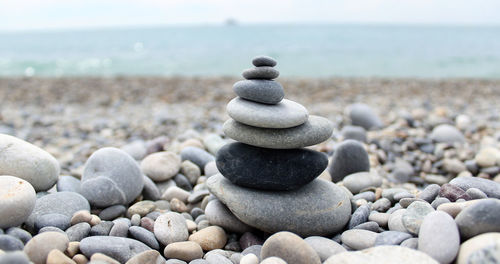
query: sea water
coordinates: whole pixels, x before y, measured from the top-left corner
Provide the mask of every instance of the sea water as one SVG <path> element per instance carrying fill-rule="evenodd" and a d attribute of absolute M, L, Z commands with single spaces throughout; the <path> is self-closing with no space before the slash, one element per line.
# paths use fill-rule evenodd
<path fill-rule="evenodd" d="M 145 76 L 238 76 L 242 70 L 251 66 L 251 57 L 263 54 L 276 58 L 278 62 L 277 68 L 284 77 L 361 77 L 482 78 L 500 78 L 500 27 L 490 26 L 427 26 L 405 25 L 318 25 L 312 24 L 254 25 L 160 26 L 156 27 L 91 29 L 41 31 L 0 32 L 0 76 L 117 76 L 122 75 Z"/>

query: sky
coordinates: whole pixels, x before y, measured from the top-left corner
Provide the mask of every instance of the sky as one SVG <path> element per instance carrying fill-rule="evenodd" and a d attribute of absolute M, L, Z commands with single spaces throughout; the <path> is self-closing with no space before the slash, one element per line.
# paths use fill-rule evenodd
<path fill-rule="evenodd" d="M 500 25 L 500 0 L 241 0 L 76 0 L 0 0 L 0 31 L 8 31 L 50 29 L 142 26 L 152 25 L 219 24 L 231 18 L 241 23 L 339 23 L 442 24 L 477 25 Z"/>

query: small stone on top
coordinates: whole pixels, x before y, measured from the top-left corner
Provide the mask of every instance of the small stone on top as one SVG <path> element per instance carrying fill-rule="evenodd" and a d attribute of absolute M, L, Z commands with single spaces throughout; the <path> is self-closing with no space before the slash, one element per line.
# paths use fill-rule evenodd
<path fill-rule="evenodd" d="M 266 66 L 274 67 L 278 63 L 274 59 L 268 56 L 261 55 L 256 57 L 252 60 L 252 64 L 257 67 Z"/>

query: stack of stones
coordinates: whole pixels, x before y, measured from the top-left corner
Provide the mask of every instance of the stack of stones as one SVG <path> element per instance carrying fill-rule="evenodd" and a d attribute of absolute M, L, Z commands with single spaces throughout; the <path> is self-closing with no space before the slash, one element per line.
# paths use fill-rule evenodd
<path fill-rule="evenodd" d="M 293 101 L 284 99 L 284 90 L 281 84 L 273 80 L 280 74 L 274 67 L 278 63 L 268 56 L 258 56 L 253 61 L 254 68 L 246 70 L 242 74 L 245 79 L 236 83 L 233 87 L 238 96 L 228 103 L 227 111 L 231 119 L 225 122 L 223 128 L 225 135 L 239 142 L 227 144 L 218 151 L 216 164 L 220 174 L 209 178 L 207 184 L 211 192 L 228 207 L 231 212 L 244 223 L 264 231 L 271 232 L 286 230 L 305 235 L 331 234 L 343 227 L 350 217 L 350 205 L 346 193 L 330 182 L 316 179 L 326 168 L 328 164 L 327 156 L 320 152 L 304 148 L 325 141 L 331 136 L 333 128 L 330 121 L 322 117 L 309 115 L 305 107 Z"/>

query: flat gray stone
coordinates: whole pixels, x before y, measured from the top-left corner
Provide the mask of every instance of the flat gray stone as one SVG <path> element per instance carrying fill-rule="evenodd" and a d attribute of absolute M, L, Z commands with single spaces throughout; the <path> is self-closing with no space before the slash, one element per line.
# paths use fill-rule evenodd
<path fill-rule="evenodd" d="M 137 240 L 142 242 L 147 245 L 153 249 L 159 250 L 160 247 L 158 242 L 156 239 L 154 234 L 148 230 L 144 228 L 136 226 L 130 226 L 129 231 L 130 235 Z"/>
<path fill-rule="evenodd" d="M 35 230 L 39 230 L 44 227 L 51 226 L 56 227 L 62 230 L 66 230 L 70 225 L 71 217 L 63 214 L 55 213 L 51 213 L 49 214 L 45 214 L 40 216 L 36 218 L 35 223 Z"/>
<path fill-rule="evenodd" d="M 337 146 L 333 155 L 331 163 L 329 167 L 329 172 L 331 176 L 333 182 L 338 182 L 343 180 L 347 176 L 355 173 L 362 172 L 367 172 L 370 170 L 370 166 L 367 152 L 366 151 L 361 143 L 357 141 L 353 140 L 345 140 Z M 353 188 L 353 185 L 349 186 Z"/>
<path fill-rule="evenodd" d="M 224 133 L 229 137 L 237 141 L 254 146 L 266 148 L 285 149 L 300 148 L 313 145 L 318 144 L 326 140 L 332 135 L 333 129 L 333 125 L 328 119 L 318 116 L 310 115 L 308 121 L 299 126 L 283 129 L 259 128 L 246 125 L 238 122 L 232 119 L 227 120 L 223 126 Z"/>
<path fill-rule="evenodd" d="M 233 184 L 218 173 L 207 180 L 207 186 L 212 193 L 231 210 L 231 212 L 243 222 L 258 229 L 271 233 L 286 230 L 303 236 L 320 235 L 329 235 L 340 231 L 349 220 L 351 213 L 351 206 L 349 198 L 345 192 L 333 183 L 317 179 L 297 190 L 282 192 L 278 195 L 273 191 L 266 191 L 243 188 Z"/>
<path fill-rule="evenodd" d="M 30 183 L 20 178 L 11 176 L 0 176 L 0 228 L 6 228 L 19 226 L 27 219 L 34 209 L 36 201 L 36 194 L 34 189 Z"/>
<path fill-rule="evenodd" d="M 5 233 L 8 235 L 14 236 L 15 237 L 19 239 L 25 244 L 32 238 L 32 235 L 30 233 L 23 229 L 17 227 L 13 227 L 8 229 L 7 229 Z M 1 231 L 0 233 L 1 235 Z"/>
<path fill-rule="evenodd" d="M 260 79 L 271 80 L 277 78 L 279 75 L 279 71 L 273 68 L 274 67 L 264 66 L 260 66 L 258 67 L 251 68 L 243 71 L 242 76 L 246 79 Z"/>
<path fill-rule="evenodd" d="M 243 233 L 253 230 L 251 229 L 253 228 L 242 222 L 223 204 L 219 200 L 215 199 L 215 200 L 210 201 L 207 205 L 205 209 L 205 214 L 210 224 L 220 226 L 225 230 L 230 232 Z"/>
<path fill-rule="evenodd" d="M 450 181 L 450 184 L 457 186 L 466 191 L 471 188 L 476 188 L 480 190 L 485 193 L 488 197 L 493 198 L 500 198 L 500 183 L 490 180 L 482 178 L 476 177 L 457 177 Z"/>
<path fill-rule="evenodd" d="M 142 193 L 145 200 L 150 200 L 154 201 L 159 200 L 161 199 L 161 195 L 160 191 L 156 185 L 149 177 L 145 176 L 143 176 L 144 181 L 144 185 Z"/>
<path fill-rule="evenodd" d="M 226 108 L 228 115 L 235 120 L 241 123 L 251 126 L 265 128 L 288 128 L 300 125 L 306 122 L 308 118 L 308 112 L 306 108 L 300 104 L 290 100 L 284 99 L 279 103 L 272 105 L 267 105 L 236 97 L 229 102 Z"/>
<path fill-rule="evenodd" d="M 430 135 L 430 138 L 435 141 L 441 143 L 447 143 L 451 144 L 456 143 L 461 143 L 465 142 L 465 139 L 463 135 L 456 127 L 447 124 L 443 124 L 435 127 L 432 131 Z"/>
<path fill-rule="evenodd" d="M 277 65 L 277 64 L 276 60 L 268 56 L 262 55 L 256 57 L 252 60 L 252 64 L 257 67 L 266 66 L 273 67 Z"/>
<path fill-rule="evenodd" d="M 500 201 L 495 199 L 483 199 L 485 200 L 480 200 L 462 210 L 455 218 L 455 221 L 460 231 L 461 237 L 465 240 L 484 233 L 493 232 L 500 232 Z"/>
<path fill-rule="evenodd" d="M 102 208 L 118 204 L 127 204 L 133 201 L 142 191 L 144 183 L 143 175 L 136 161 L 128 154 L 122 150 L 114 148 L 101 148 L 92 154 L 86 162 L 81 182 L 81 194 L 94 206 Z"/>
<path fill-rule="evenodd" d="M 16 237 L 9 235 L 7 235 L 3 234 L 5 235 L 0 235 L 0 250 L 6 251 L 10 251 L 23 250 L 24 246 L 23 242 L 19 239 Z"/>
<path fill-rule="evenodd" d="M 110 221 L 102 221 L 102 222 L 92 227 L 90 233 L 91 236 L 108 236 L 112 227 L 113 227 L 114 223 Z"/>
<path fill-rule="evenodd" d="M 233 86 L 233 90 L 238 96 L 242 98 L 260 103 L 269 104 L 275 104 L 280 102 L 284 97 L 284 90 L 281 84 L 278 82 L 270 80 L 244 80 L 236 82 Z"/>
<path fill-rule="evenodd" d="M 458 228 L 453 218 L 447 213 L 440 211 L 436 211 L 431 213 L 430 213 L 425 217 L 420 229 L 418 236 L 418 250 L 427 254 L 441 263 L 450 263 L 454 260 L 458 253 L 460 244 L 460 236 Z"/>
<path fill-rule="evenodd" d="M 375 246 L 388 245 L 400 245 L 403 241 L 412 237 L 413 236 L 405 232 L 395 231 L 384 231 L 386 232 L 379 233 L 376 238 L 375 241 Z"/>
<path fill-rule="evenodd" d="M 350 191 L 354 194 L 358 193 L 362 190 L 369 187 L 378 187 L 382 185 L 382 179 L 375 170 L 372 172 L 359 172 L 351 174 L 347 176 L 343 179 L 343 185 Z"/>
<path fill-rule="evenodd" d="M 207 163 L 208 163 L 215 160 L 215 157 L 211 154 L 204 150 L 197 147 L 193 147 L 189 146 L 191 147 L 186 147 L 182 149 L 180 154 L 181 156 L 182 161 L 188 160 L 192 162 L 197 165 L 200 169 L 203 174 L 203 170 Z"/>
<path fill-rule="evenodd" d="M 81 240 L 89 235 L 91 228 L 91 227 L 88 223 L 84 222 L 82 222 L 74 225 L 67 229 L 66 229 L 65 233 L 67 234 L 69 241 L 81 241 Z"/>
<path fill-rule="evenodd" d="M 56 182 L 59 176 L 60 170 L 59 162 L 50 154 L 44 150 L 30 143 L 15 137 L 4 134 L 0 134 L 0 175 L 8 175 L 20 178 L 30 183 L 36 191 L 45 191 L 51 188 Z"/>
<path fill-rule="evenodd" d="M 118 217 L 124 214 L 126 214 L 125 213 L 127 209 L 124 205 L 115 205 L 108 207 L 103 210 L 99 213 L 99 217 L 103 220 L 109 221 L 113 220 Z"/>
<path fill-rule="evenodd" d="M 57 190 L 58 192 L 67 191 L 75 192 L 79 193 L 81 184 L 80 180 L 72 176 L 60 176 L 57 182 Z"/>
<path fill-rule="evenodd" d="M 120 237 L 102 236 L 91 236 L 93 237 L 88 237 L 80 241 L 80 251 L 89 259 L 93 254 L 97 253 L 101 253 L 113 258 L 122 263 L 124 263 L 134 256 L 140 253 L 151 249 L 146 245 L 139 241 L 132 239 Z"/>
<path fill-rule="evenodd" d="M 77 193 L 73 192 L 58 192 L 49 194 L 39 198 L 36 200 L 35 207 L 32 213 L 26 221 L 26 224 L 29 229 L 33 230 L 35 221 L 38 217 L 47 214 L 55 213 L 65 215 L 69 217 L 72 217 L 74 213 L 81 210 L 85 210 L 90 211 L 90 206 L 87 200 L 81 195 Z"/>
<path fill-rule="evenodd" d="M 430 184 L 421 192 L 419 193 L 417 197 L 428 202 L 428 203 L 432 203 L 439 193 L 440 189 L 440 186 L 436 184 Z"/>
<path fill-rule="evenodd" d="M 370 205 L 368 204 L 364 204 L 357 208 L 352 215 L 349 221 L 348 228 L 350 229 L 354 228 L 354 227 L 366 222 L 367 221 L 370 214 Z"/>

